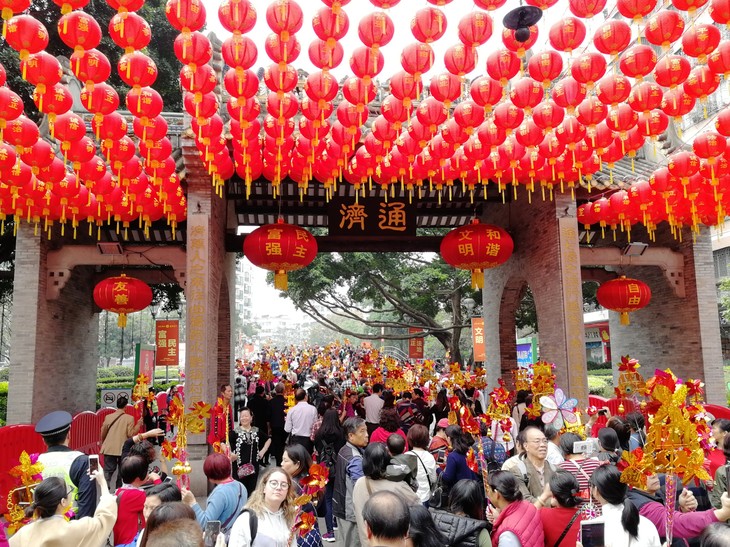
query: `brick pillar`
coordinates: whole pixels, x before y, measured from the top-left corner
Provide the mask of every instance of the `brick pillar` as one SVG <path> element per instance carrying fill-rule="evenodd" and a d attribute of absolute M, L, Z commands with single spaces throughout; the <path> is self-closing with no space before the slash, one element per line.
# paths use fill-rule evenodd
<path fill-rule="evenodd" d="M 20 224 L 17 235 L 13 303 L 13 331 L 11 341 L 10 369 L 7 423 L 33 423 L 52 410 L 65 410 L 73 414 L 83 411 L 96 409 L 96 374 L 98 363 L 98 322 L 93 303 L 93 268 L 77 266 L 68 274 L 57 300 L 46 300 L 47 285 L 58 281 L 49 279 L 46 264 L 48 244 L 44 237 L 33 236 L 33 229 L 26 224 Z"/>
<path fill-rule="evenodd" d="M 540 358 L 556 364 L 557 384 L 571 395 L 586 404 L 588 394 L 585 367 L 584 333 L 582 315 L 582 294 L 575 203 L 569 196 L 557 195 L 554 202 L 536 200 L 530 205 L 517 201 L 505 206 L 490 203 L 482 220 L 502 226 L 509 231 L 515 242 L 515 253 L 506 264 L 485 272 L 484 302 L 486 363 L 490 385 L 496 385 L 496 377 L 502 374 L 507 382 L 512 380 L 506 376 L 516 365 L 516 344 L 514 328 L 514 313 L 525 285 L 531 287 L 535 300 L 539 328 Z"/>
<path fill-rule="evenodd" d="M 705 381 L 706 402 L 726 405 L 725 385 L 721 347 L 715 278 L 709 230 L 703 227 L 694 242 L 688 229 L 682 230 L 683 241 L 674 240 L 666 224 L 662 224 L 656 235 L 656 242 L 650 245 L 669 247 L 684 254 L 684 277 L 685 297 L 681 298 L 676 295 L 660 268 L 655 266 L 625 267 L 621 270 L 625 275 L 639 279 L 648 284 L 652 292 L 651 303 L 645 308 L 630 315 L 631 325 L 621 326 L 617 314 L 612 311 L 609 316 L 612 356 L 615 364 L 622 355 L 630 355 L 642 364 L 640 371 L 645 377 L 653 375 L 655 369 L 670 369 L 682 379 L 697 378 Z M 645 241 L 641 234 L 632 234 L 636 239 Z"/>

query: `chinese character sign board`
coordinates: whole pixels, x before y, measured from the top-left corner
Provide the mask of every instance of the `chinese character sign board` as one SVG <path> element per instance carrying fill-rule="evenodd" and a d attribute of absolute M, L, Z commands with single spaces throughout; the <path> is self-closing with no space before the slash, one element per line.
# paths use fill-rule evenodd
<path fill-rule="evenodd" d="M 415 337 L 409 339 L 409 358 L 414 359 L 424 359 L 424 337 Z M 409 328 L 409 335 L 418 334 L 423 332 L 423 328 Z"/>
<path fill-rule="evenodd" d="M 349 199 L 330 199 L 328 214 L 328 235 L 382 236 L 391 235 L 416 235 L 416 215 L 415 207 L 402 200 L 388 200 L 377 198 L 363 198 L 356 203 Z"/>
<path fill-rule="evenodd" d="M 154 347 L 150 345 L 135 344 L 135 379 L 141 374 L 144 374 L 147 378 L 152 379 L 154 378 L 155 355 Z"/>
<path fill-rule="evenodd" d="M 474 362 L 484 362 L 486 358 L 485 354 L 484 319 L 480 317 L 475 317 L 471 319 L 472 331 L 472 337 L 474 356 Z"/>
<path fill-rule="evenodd" d="M 156 323 L 156 345 L 157 349 L 156 358 L 156 366 L 178 366 L 179 362 L 178 356 L 179 332 L 179 320 L 158 320 Z"/>

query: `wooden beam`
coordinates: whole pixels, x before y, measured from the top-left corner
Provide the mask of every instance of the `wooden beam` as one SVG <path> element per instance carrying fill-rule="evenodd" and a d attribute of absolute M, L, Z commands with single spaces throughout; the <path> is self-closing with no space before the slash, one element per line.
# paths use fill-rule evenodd
<path fill-rule="evenodd" d="M 442 237 L 436 236 L 427 236 L 405 237 L 400 236 L 384 237 L 323 236 L 316 236 L 319 252 L 439 252 Z M 245 235 L 227 234 L 225 244 L 226 252 L 242 252 Z"/>

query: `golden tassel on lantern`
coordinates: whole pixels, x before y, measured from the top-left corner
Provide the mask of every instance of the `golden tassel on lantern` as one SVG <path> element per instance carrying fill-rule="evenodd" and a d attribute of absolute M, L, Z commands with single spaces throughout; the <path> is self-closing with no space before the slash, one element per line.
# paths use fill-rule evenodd
<path fill-rule="evenodd" d="M 471 275 L 472 289 L 483 289 L 484 275 L 482 269 L 475 269 L 471 271 Z"/>
<path fill-rule="evenodd" d="M 274 277 L 274 287 L 279 290 L 285 291 L 288 290 L 288 281 L 287 272 L 284 270 L 276 270 Z"/>

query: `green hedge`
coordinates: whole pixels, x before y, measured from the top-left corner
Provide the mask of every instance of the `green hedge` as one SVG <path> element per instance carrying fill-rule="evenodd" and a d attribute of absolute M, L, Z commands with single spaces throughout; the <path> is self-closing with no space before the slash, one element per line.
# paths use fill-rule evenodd
<path fill-rule="evenodd" d="M 7 406 L 8 384 L 7 380 L 0 383 L 0 426 L 5 425 L 6 415 L 7 417 Z"/>
<path fill-rule="evenodd" d="M 613 397 L 613 382 L 612 377 L 604 376 L 589 375 L 587 378 L 588 382 L 589 394 L 596 395 L 608 398 Z"/>
<path fill-rule="evenodd" d="M 612 368 L 612 363 L 609 361 L 603 362 L 587 361 L 587 368 L 589 371 L 593 371 L 606 369 L 611 370 Z"/>

